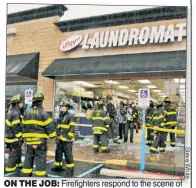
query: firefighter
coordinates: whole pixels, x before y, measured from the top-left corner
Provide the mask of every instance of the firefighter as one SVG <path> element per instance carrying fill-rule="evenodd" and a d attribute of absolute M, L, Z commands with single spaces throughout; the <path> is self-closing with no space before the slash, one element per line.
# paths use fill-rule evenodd
<path fill-rule="evenodd" d="M 112 102 L 113 99 L 111 95 L 107 95 L 106 99 L 107 103 L 106 107 L 109 118 L 109 131 L 108 129 L 109 138 L 112 138 L 113 139 L 113 143 L 120 144 L 118 140 L 118 129 L 117 116 L 117 112 L 113 103 Z"/>
<path fill-rule="evenodd" d="M 129 135 L 125 134 L 126 118 L 126 110 L 124 106 L 125 106 L 122 100 L 120 103 L 120 106 L 118 110 L 117 109 L 117 114 L 119 125 L 119 134 L 120 138 L 118 139 L 122 139 L 124 135 L 124 142 L 127 142 L 127 138 L 128 140 L 127 136 Z"/>
<path fill-rule="evenodd" d="M 36 176 L 41 177 L 47 177 L 46 167 L 47 147 L 47 139 L 50 138 L 54 138 L 56 137 L 56 133 L 54 125 L 52 120 L 49 116 L 48 114 L 43 108 L 42 103 L 43 105 L 44 95 L 41 93 L 37 93 L 33 95 L 33 100 L 31 108 L 28 109 L 25 113 L 23 119 L 23 131 L 22 136 L 25 140 L 26 145 L 27 147 L 24 164 L 23 167 L 21 176 L 28 177 L 32 176 L 34 159 L 36 159 L 35 164 L 36 162 Z"/>
<path fill-rule="evenodd" d="M 163 103 L 161 102 L 157 102 L 156 107 L 158 109 L 154 110 L 152 118 L 152 123 L 153 127 L 157 127 L 164 128 L 165 125 L 164 120 L 165 122 L 164 118 Z M 155 136 L 155 138 L 153 142 L 151 147 L 150 148 L 150 152 L 152 153 L 156 153 L 154 154 L 158 153 L 157 149 L 158 147 L 160 152 L 164 152 L 165 151 L 164 142 L 164 132 L 154 130 L 153 133 L 150 134 L 153 136 Z"/>
<path fill-rule="evenodd" d="M 146 126 L 150 128 L 152 127 L 152 117 L 154 109 L 154 106 L 153 101 L 150 101 L 149 108 L 147 109 L 146 118 Z M 148 129 L 147 127 L 147 137 L 146 144 L 150 146 L 151 146 L 151 145 L 153 141 L 153 136 L 151 135 L 153 132 L 153 130 L 152 129 Z"/>
<path fill-rule="evenodd" d="M 133 115 L 133 119 L 134 127 L 136 127 L 136 133 L 139 133 L 138 128 L 138 122 L 139 124 L 138 119 L 139 119 L 138 116 L 138 111 L 135 105 L 134 104 L 133 102 L 132 107 L 133 113 L 132 111 Z"/>
<path fill-rule="evenodd" d="M 171 129 L 174 130 L 176 128 L 177 124 L 177 114 L 175 105 L 171 105 L 171 102 L 169 97 L 166 97 L 164 100 L 165 105 L 164 107 L 164 111 L 166 119 L 165 124 L 167 129 Z M 175 147 L 176 144 L 175 133 L 170 133 L 170 145 L 173 147 Z M 165 145 L 166 147 L 167 136 L 167 132 L 165 135 Z"/>
<path fill-rule="evenodd" d="M 21 110 L 23 107 L 23 100 L 21 95 L 19 94 L 14 96 L 13 96 L 10 101 L 11 106 L 12 106 L 8 111 L 6 115 L 5 128 L 5 142 L 6 148 L 9 152 L 8 164 L 5 170 L 6 173 L 15 171 L 21 168 L 22 168 L 21 159 L 21 146 L 23 142 L 22 141 L 22 126 L 21 124 L 22 120 L 21 115 L 22 117 Z"/>
<path fill-rule="evenodd" d="M 92 129 L 94 137 L 93 149 L 95 153 L 98 153 L 99 151 L 99 146 L 101 146 L 101 152 L 105 153 L 109 153 L 110 151 L 108 147 L 107 134 L 107 129 L 109 128 L 109 124 L 107 114 L 104 110 L 103 107 L 103 100 L 100 100 L 96 102 L 96 106 L 92 114 Z"/>
<path fill-rule="evenodd" d="M 54 171 L 58 171 L 65 170 L 63 167 L 63 153 L 65 157 L 66 167 L 66 176 L 69 177 L 73 177 L 74 173 L 74 168 L 75 166 L 73 158 L 73 153 L 72 151 L 73 143 L 75 140 L 75 128 L 76 124 L 73 115 L 69 113 L 69 109 L 72 108 L 72 103 L 67 99 L 62 99 L 59 105 L 60 107 L 60 113 L 59 118 L 57 122 L 57 141 L 55 155 L 55 160 L 54 167 L 50 170 Z"/>

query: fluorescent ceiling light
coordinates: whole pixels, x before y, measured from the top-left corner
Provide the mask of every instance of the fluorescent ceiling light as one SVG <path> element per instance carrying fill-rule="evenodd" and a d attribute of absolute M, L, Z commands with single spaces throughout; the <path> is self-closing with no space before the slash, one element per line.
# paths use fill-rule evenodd
<path fill-rule="evenodd" d="M 119 88 L 124 89 L 128 89 L 128 87 L 126 86 L 118 86 Z"/>
<path fill-rule="evenodd" d="M 148 80 L 138 80 L 138 82 L 146 84 L 144 83 L 152 83 Z"/>
<path fill-rule="evenodd" d="M 185 79 L 180 79 L 180 83 L 185 83 Z"/>
<path fill-rule="evenodd" d="M 116 81 L 110 80 L 107 80 L 103 81 L 109 84 L 120 84 Z"/>
<path fill-rule="evenodd" d="M 185 85 L 180 85 L 181 90 L 182 89 L 185 89 Z"/>
<path fill-rule="evenodd" d="M 74 81 L 75 84 L 79 84 L 80 86 L 80 84 L 87 87 L 98 87 L 95 85 L 91 84 L 87 82 L 81 81 Z"/>
<path fill-rule="evenodd" d="M 134 90 L 128 90 L 129 92 L 133 92 L 134 93 L 138 91 Z"/>
<path fill-rule="evenodd" d="M 160 90 L 151 90 L 154 92 L 160 93 L 162 91 Z"/>
<path fill-rule="evenodd" d="M 180 89 L 180 93 L 185 93 L 185 89 Z"/>
<path fill-rule="evenodd" d="M 158 88 L 156 86 L 152 85 L 148 85 L 146 87 L 151 89 Z"/>
<path fill-rule="evenodd" d="M 160 97 L 164 98 L 168 96 L 166 95 L 161 95 Z"/>

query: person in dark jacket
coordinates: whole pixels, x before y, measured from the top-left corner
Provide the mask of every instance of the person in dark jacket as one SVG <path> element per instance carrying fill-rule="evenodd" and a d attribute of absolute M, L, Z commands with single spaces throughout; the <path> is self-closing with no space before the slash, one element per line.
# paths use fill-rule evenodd
<path fill-rule="evenodd" d="M 110 152 L 109 148 L 108 147 L 107 134 L 107 130 L 109 127 L 108 117 L 106 112 L 104 111 L 103 107 L 104 103 L 102 99 L 100 99 L 100 100 L 96 102 L 96 106 L 94 110 L 93 109 L 92 118 L 92 129 L 94 137 L 93 149 L 95 153 L 98 153 L 99 151 L 99 147 L 100 145 L 101 152 L 106 153 Z"/>
<path fill-rule="evenodd" d="M 21 123 L 22 121 L 21 114 L 21 110 L 23 107 L 23 100 L 21 95 L 19 94 L 17 95 L 16 95 L 11 98 L 10 103 L 12 106 L 12 108 L 11 108 L 7 111 L 5 123 L 5 142 L 6 148 L 9 152 L 8 164 L 5 170 L 6 173 L 16 171 L 16 170 L 21 168 L 22 167 L 21 160 L 21 155 L 22 135 L 22 127 Z"/>
<path fill-rule="evenodd" d="M 158 109 L 154 110 L 152 118 L 152 123 L 153 127 L 155 127 L 164 128 L 165 124 L 164 122 L 165 122 L 163 107 L 163 103 L 159 101 L 158 103 L 157 101 L 156 108 Z M 155 138 L 151 147 L 150 148 L 150 152 L 152 153 L 156 153 L 154 154 L 158 153 L 157 149 L 158 147 L 160 152 L 164 152 L 165 151 L 164 142 L 164 132 L 154 130 L 153 133 L 150 134 L 153 136 L 155 136 Z"/>
<path fill-rule="evenodd" d="M 134 126 L 136 129 L 136 133 L 139 133 L 138 129 L 138 125 L 139 121 L 138 123 L 139 116 L 138 111 L 135 105 L 133 104 L 135 103 L 132 104 L 132 108 L 133 112 L 132 110 L 133 116 L 133 120 Z"/>
<path fill-rule="evenodd" d="M 174 102 L 173 101 L 171 106 L 171 102 L 169 96 L 168 98 L 167 96 L 164 100 L 165 105 L 164 108 L 165 117 L 166 119 L 165 124 L 167 129 L 174 129 L 172 130 L 176 129 L 177 123 L 178 125 L 177 118 L 176 106 Z M 170 145 L 173 147 L 175 147 L 176 143 L 175 133 L 170 133 Z M 165 145 L 166 147 L 167 134 L 166 132 L 165 135 Z"/>
<path fill-rule="evenodd" d="M 149 108 L 147 109 L 146 118 L 146 126 L 150 128 L 152 127 L 152 119 L 154 108 L 154 106 L 153 101 L 150 101 Z M 151 129 L 147 129 L 147 137 L 146 144 L 150 146 L 152 145 L 153 140 L 153 136 L 151 135 L 153 132 L 153 130 Z"/>
<path fill-rule="evenodd" d="M 106 98 L 107 104 L 106 106 L 107 112 L 109 116 L 109 129 L 108 134 L 109 132 L 109 137 L 111 137 L 112 138 L 114 143 L 119 144 L 120 144 L 118 140 L 119 137 L 118 132 L 118 128 L 117 115 L 117 111 L 113 103 L 112 102 L 113 99 L 111 95 L 108 95 Z"/>
<path fill-rule="evenodd" d="M 54 125 L 52 120 L 49 115 L 43 108 L 43 103 L 44 97 L 42 93 L 37 93 L 33 95 L 33 100 L 31 108 L 30 108 L 25 112 L 22 123 L 23 123 L 23 129 L 22 136 L 24 139 L 27 146 L 26 154 L 24 163 L 21 175 L 25 177 L 32 176 L 34 159 L 36 159 L 35 164 L 36 162 L 36 173 L 35 171 L 36 176 L 41 177 L 47 177 L 46 167 L 47 147 L 47 139 L 50 138 L 54 139 L 56 137 L 56 133 Z"/>
<path fill-rule="evenodd" d="M 54 171 L 58 171 L 65 170 L 63 167 L 63 153 L 65 157 L 66 166 L 67 170 L 66 175 L 68 177 L 72 177 L 74 173 L 74 169 L 75 163 L 74 165 L 73 155 L 72 151 L 73 143 L 75 140 L 75 126 L 76 124 L 73 115 L 68 112 L 70 111 L 68 111 L 72 106 L 71 102 L 67 99 L 68 100 L 62 99 L 59 105 L 60 107 L 60 111 L 59 118 L 57 121 L 57 141 L 55 155 L 55 160 L 54 167 L 50 170 Z"/>

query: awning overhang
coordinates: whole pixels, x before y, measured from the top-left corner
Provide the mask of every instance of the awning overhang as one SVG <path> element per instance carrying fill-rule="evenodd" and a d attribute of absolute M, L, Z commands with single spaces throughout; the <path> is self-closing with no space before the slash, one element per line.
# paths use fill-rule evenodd
<path fill-rule="evenodd" d="M 120 79 L 126 79 L 131 77 L 132 79 L 152 77 L 155 78 L 182 77 L 185 77 L 186 73 L 186 51 L 173 51 L 171 52 L 145 53 L 141 54 L 128 54 L 107 56 L 85 57 L 80 58 L 58 59 L 54 60 L 45 70 L 42 74 L 42 76 L 54 79 L 61 80 L 87 80 Z"/>
<path fill-rule="evenodd" d="M 38 79 L 38 75 L 39 57 L 39 53 L 28 53 L 30 54 L 25 54 L 13 55 L 7 56 L 6 65 L 6 82 L 32 82 L 37 80 Z"/>

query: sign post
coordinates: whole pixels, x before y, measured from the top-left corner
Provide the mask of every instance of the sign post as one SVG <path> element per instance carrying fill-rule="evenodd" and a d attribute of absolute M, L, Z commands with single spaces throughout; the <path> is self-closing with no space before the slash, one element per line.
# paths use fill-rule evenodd
<path fill-rule="evenodd" d="M 25 90 L 25 104 L 27 104 L 27 111 L 29 109 L 32 104 L 33 90 L 31 89 L 27 89 L 29 90 Z"/>
<path fill-rule="evenodd" d="M 143 126 L 144 124 L 145 126 L 146 107 L 150 106 L 149 105 L 150 99 L 150 90 L 148 89 L 139 89 L 138 96 L 138 106 L 141 107 L 142 107 L 142 128 L 141 145 L 141 153 L 140 162 L 141 160 L 140 165 L 140 170 L 141 172 L 145 170 L 145 155 L 146 147 L 145 134 L 145 130 Z"/>

